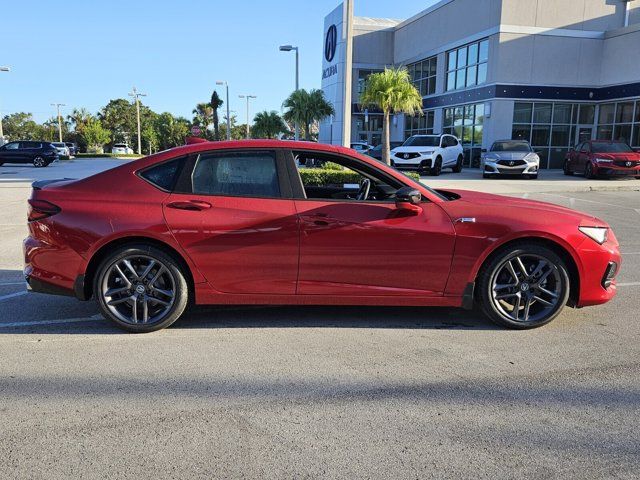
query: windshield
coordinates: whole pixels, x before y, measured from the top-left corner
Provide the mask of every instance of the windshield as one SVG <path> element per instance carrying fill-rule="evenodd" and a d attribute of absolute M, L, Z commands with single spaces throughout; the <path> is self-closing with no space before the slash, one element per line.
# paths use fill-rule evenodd
<path fill-rule="evenodd" d="M 510 152 L 531 152 L 531 147 L 527 142 L 517 141 L 505 141 L 501 142 L 496 142 L 491 146 L 491 151 L 498 152 L 503 152 L 501 151 Z"/>
<path fill-rule="evenodd" d="M 66 144 L 57 142 L 52 144 L 55 146 L 58 147 L 65 147 L 65 145 Z"/>
<path fill-rule="evenodd" d="M 407 139 L 402 146 L 407 146 L 420 147 L 424 146 L 437 147 L 440 145 L 440 136 L 412 136 Z"/>
<path fill-rule="evenodd" d="M 633 149 L 628 145 L 624 143 L 619 142 L 617 143 L 592 143 L 592 151 L 595 153 L 634 153 Z"/>
<path fill-rule="evenodd" d="M 126 145 L 124 144 L 114 144 L 114 148 L 126 148 Z"/>

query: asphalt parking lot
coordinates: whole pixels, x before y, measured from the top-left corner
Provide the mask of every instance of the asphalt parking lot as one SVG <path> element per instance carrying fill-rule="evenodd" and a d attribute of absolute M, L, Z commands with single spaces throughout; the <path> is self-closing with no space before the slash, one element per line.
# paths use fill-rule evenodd
<path fill-rule="evenodd" d="M 147 335 L 124 334 L 101 318 L 94 303 L 23 292 L 21 242 L 25 234 L 26 203 L 31 179 L 77 177 L 118 164 L 119 160 L 89 160 L 55 164 L 45 169 L 5 165 L 0 170 L 0 478 L 138 478 L 143 475 L 179 478 L 259 477 L 294 478 L 550 478 L 637 478 L 640 467 L 640 335 L 640 194 L 630 182 L 609 183 L 626 191 L 587 191 L 519 189 L 513 180 L 507 193 L 569 206 L 601 217 L 612 225 L 621 244 L 623 262 L 618 297 L 607 305 L 579 310 L 568 309 L 550 325 L 533 331 L 509 331 L 494 326 L 477 313 L 438 308 L 292 307 L 196 308 L 170 329 Z M 467 188 L 497 189 L 502 181 L 469 182 Z M 454 176 L 445 174 L 437 182 L 452 182 Z"/>

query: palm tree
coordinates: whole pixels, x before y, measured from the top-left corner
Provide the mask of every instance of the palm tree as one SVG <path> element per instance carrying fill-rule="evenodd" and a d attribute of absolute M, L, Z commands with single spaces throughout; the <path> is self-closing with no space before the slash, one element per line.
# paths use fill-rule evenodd
<path fill-rule="evenodd" d="M 219 123 L 218 110 L 224 103 L 219 96 L 216 90 L 214 90 L 211 97 L 210 104 L 213 111 L 213 115 L 214 135 L 215 140 L 220 140 L 219 129 Z"/>
<path fill-rule="evenodd" d="M 321 90 L 313 89 L 308 92 L 304 89 L 300 89 L 293 92 L 285 101 L 283 105 L 287 110 L 284 115 L 284 119 L 290 123 L 298 123 L 303 126 L 306 140 L 311 140 L 311 128 L 313 123 L 322 121 L 325 118 L 334 114 L 334 107 L 324 98 L 324 94 Z"/>
<path fill-rule="evenodd" d="M 208 103 L 198 103 L 195 108 L 192 112 L 194 116 L 193 120 L 194 124 L 204 127 L 205 132 L 210 124 L 210 120 L 212 116 L 212 106 Z"/>
<path fill-rule="evenodd" d="M 75 108 L 70 115 L 67 116 L 67 120 L 74 126 L 74 131 L 81 133 L 85 125 L 91 120 L 95 118 L 87 109 L 83 108 Z"/>
<path fill-rule="evenodd" d="M 389 126 L 391 113 L 403 113 L 411 115 L 422 115 L 422 97 L 410 80 L 408 71 L 405 67 L 396 69 L 385 68 L 384 72 L 376 73 L 369 76 L 360 97 L 360 103 L 365 106 L 381 109 L 383 113 L 383 128 L 382 135 L 383 139 L 382 158 L 386 163 L 390 165 L 390 149 Z"/>
<path fill-rule="evenodd" d="M 279 134 L 287 131 L 288 129 L 281 116 L 275 111 L 268 112 L 267 110 L 256 114 L 254 118 L 254 124 L 252 128 L 252 133 L 254 138 L 275 138 Z"/>

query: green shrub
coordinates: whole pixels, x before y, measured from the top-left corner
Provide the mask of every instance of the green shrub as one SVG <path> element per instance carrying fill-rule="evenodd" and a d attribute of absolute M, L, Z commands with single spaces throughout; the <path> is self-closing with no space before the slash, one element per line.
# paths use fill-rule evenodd
<path fill-rule="evenodd" d="M 349 170 L 334 170 L 323 168 L 303 168 L 299 171 L 304 184 L 310 186 L 320 186 L 332 184 L 339 185 L 348 183 L 351 184 L 357 184 L 361 179 L 361 175 Z M 419 181 L 420 177 L 416 172 L 408 172 L 404 174 L 417 181 Z"/>
<path fill-rule="evenodd" d="M 344 167 L 340 165 L 333 162 L 326 162 L 321 168 L 323 169 L 340 171 L 344 170 Z"/>

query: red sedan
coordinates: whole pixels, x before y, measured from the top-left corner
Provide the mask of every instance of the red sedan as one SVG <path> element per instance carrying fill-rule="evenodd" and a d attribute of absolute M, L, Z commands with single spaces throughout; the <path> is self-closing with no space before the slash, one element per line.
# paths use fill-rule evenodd
<path fill-rule="evenodd" d="M 194 144 L 159 153 L 80 180 L 36 181 L 29 203 L 29 236 L 24 242 L 26 280 L 33 291 L 71 295 L 83 301 L 95 297 L 105 317 L 131 332 L 148 332 L 169 326 L 180 317 L 188 303 L 209 304 L 363 305 L 480 307 L 492 321 L 513 328 L 533 328 L 552 321 L 566 305 L 577 307 L 607 303 L 616 293 L 615 277 L 620 265 L 618 242 L 608 225 L 597 218 L 555 205 L 467 191 L 432 190 L 388 166 L 344 148 L 303 142 L 249 141 Z M 300 175 L 297 165 L 311 160 L 333 161 L 353 173 L 347 184 L 324 181 L 322 176 Z"/>
<path fill-rule="evenodd" d="M 594 140 L 581 143 L 567 154 L 563 168 L 565 175 L 572 175 L 576 173 L 582 173 L 585 177 L 590 179 L 602 176 L 612 177 L 617 176 L 628 176 L 640 178 L 640 153 L 635 151 L 627 144 L 623 142 L 613 141 Z"/>

